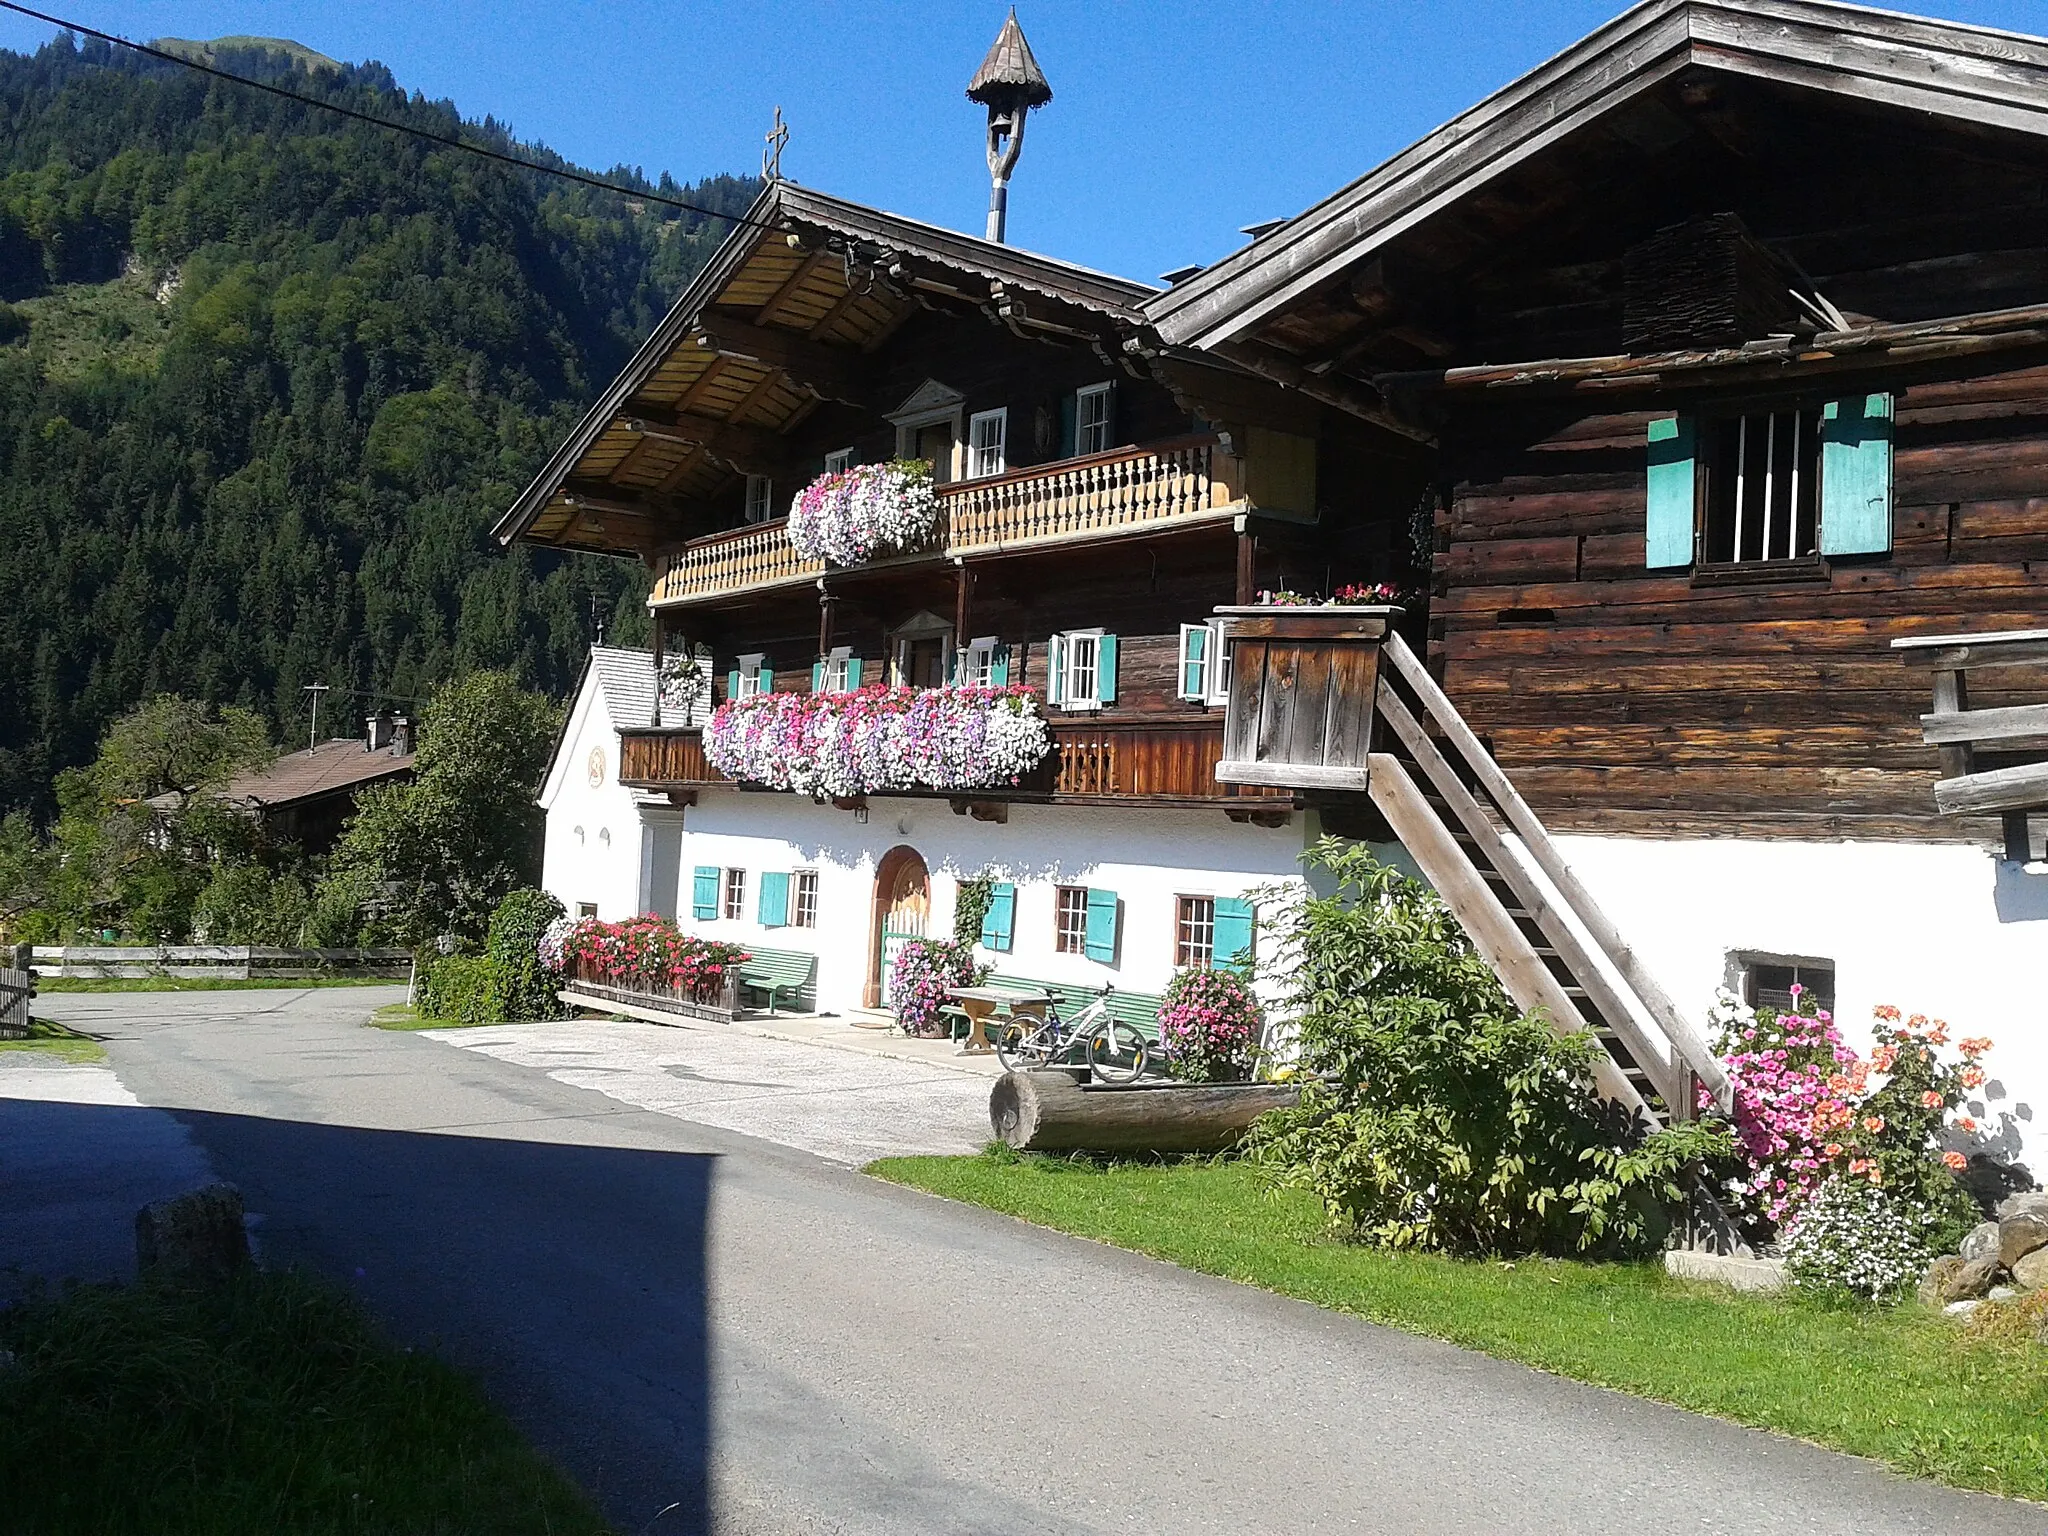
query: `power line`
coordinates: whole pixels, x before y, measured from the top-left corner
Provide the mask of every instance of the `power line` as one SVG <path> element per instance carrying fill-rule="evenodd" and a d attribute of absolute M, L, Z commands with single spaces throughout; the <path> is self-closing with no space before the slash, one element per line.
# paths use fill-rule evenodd
<path fill-rule="evenodd" d="M 326 110 L 368 125 L 403 134 L 542 175 L 553 176 L 629 198 L 729 222 L 736 226 L 780 232 L 779 226 L 616 183 L 571 169 L 550 166 L 453 136 L 438 133 L 294 91 L 272 83 L 242 77 L 209 64 L 5 0 L 0 0 L 0 8 L 5 10 L 232 83 L 310 107 Z"/>

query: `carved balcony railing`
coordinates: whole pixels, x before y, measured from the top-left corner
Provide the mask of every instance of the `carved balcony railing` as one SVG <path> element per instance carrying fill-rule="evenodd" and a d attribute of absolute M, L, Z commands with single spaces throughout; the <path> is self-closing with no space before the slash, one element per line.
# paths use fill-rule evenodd
<path fill-rule="evenodd" d="M 619 782 L 627 787 L 658 791 L 730 782 L 710 767 L 703 749 L 701 730 L 655 729 L 620 731 Z"/>
<path fill-rule="evenodd" d="M 1209 434 L 1100 453 L 939 487 L 940 529 L 928 553 L 891 557 L 888 564 L 967 557 L 1226 520 L 1243 507 L 1242 464 Z M 801 557 L 789 543 L 785 518 L 700 538 L 663 557 L 650 599 L 654 606 L 701 601 L 811 582 L 828 572 L 826 562 Z"/>

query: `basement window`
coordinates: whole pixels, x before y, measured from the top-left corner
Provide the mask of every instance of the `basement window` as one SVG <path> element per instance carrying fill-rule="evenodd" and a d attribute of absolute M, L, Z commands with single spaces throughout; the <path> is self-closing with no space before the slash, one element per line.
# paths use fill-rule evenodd
<path fill-rule="evenodd" d="M 1802 1010 L 1810 1013 L 1814 1008 L 1833 1013 L 1836 999 L 1835 963 L 1828 959 L 1736 950 L 1726 957 L 1731 986 L 1748 1006 L 1783 1012 L 1792 1007 L 1792 987 L 1802 988 Z"/>
<path fill-rule="evenodd" d="M 1711 565 L 1811 559 L 1819 553 L 1819 472 L 1820 412 L 1809 407 L 1743 414 L 1705 422 L 1706 487 L 1703 561 Z"/>

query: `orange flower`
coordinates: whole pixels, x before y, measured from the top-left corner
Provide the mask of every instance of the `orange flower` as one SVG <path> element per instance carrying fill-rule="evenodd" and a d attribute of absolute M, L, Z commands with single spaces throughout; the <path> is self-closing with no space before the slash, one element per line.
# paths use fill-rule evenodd
<path fill-rule="evenodd" d="M 1935 1109 L 1943 1107 L 1943 1098 L 1937 1091 L 1927 1090 L 1921 1096 L 1921 1102 L 1924 1107 Z"/>
<path fill-rule="evenodd" d="M 1882 1185 L 1882 1171 L 1878 1165 L 1873 1164 L 1869 1167 L 1868 1174 L 1869 1181 L 1874 1185 Z"/>
<path fill-rule="evenodd" d="M 1878 1019 L 1885 1022 L 1897 1022 L 1900 1017 L 1900 1010 L 1895 1006 L 1887 1004 L 1876 1005 L 1873 1010 L 1874 1016 Z"/>
<path fill-rule="evenodd" d="M 1991 1047 L 1993 1042 L 1987 1037 L 1970 1037 L 1959 1041 L 1959 1049 L 1964 1057 L 1973 1059 L 1987 1052 Z"/>
<path fill-rule="evenodd" d="M 1887 1044 L 1876 1048 L 1873 1054 L 1873 1065 L 1880 1073 L 1890 1073 L 1897 1059 L 1897 1049 Z"/>
<path fill-rule="evenodd" d="M 1957 1122 L 1958 1127 L 1964 1131 L 1970 1133 L 1976 1132 L 1979 1128 L 1978 1123 L 1973 1117 L 1965 1116 L 1959 1118 Z"/>
<path fill-rule="evenodd" d="M 1865 1118 L 1863 1122 L 1864 1129 L 1868 1132 L 1874 1134 L 1882 1132 L 1886 1124 L 1882 1117 L 1873 1115 Z"/>
<path fill-rule="evenodd" d="M 1849 1169 L 1850 1174 L 1861 1174 L 1872 1166 L 1870 1159 L 1860 1158 L 1850 1160 Z"/>
<path fill-rule="evenodd" d="M 1826 1156 L 1830 1159 L 1838 1158 L 1843 1153 L 1843 1147 L 1838 1143 L 1830 1143 L 1825 1145 L 1823 1149 Z"/>
<path fill-rule="evenodd" d="M 1935 1045 L 1945 1044 L 1949 1037 L 1949 1028 L 1945 1021 L 1935 1020 L 1927 1038 Z"/>
<path fill-rule="evenodd" d="M 1982 1068 L 1973 1064 L 1964 1068 L 1959 1076 L 1964 1087 L 1971 1089 L 1981 1087 L 1986 1080 L 1986 1074 Z"/>
<path fill-rule="evenodd" d="M 1927 1016 L 1923 1014 L 1916 1013 L 1907 1018 L 1906 1023 L 1907 1028 L 1917 1032 L 1926 1026 L 1929 1022 Z"/>
<path fill-rule="evenodd" d="M 1967 1158 L 1959 1152 L 1951 1150 L 1943 1154 L 1942 1161 L 1951 1170 L 1960 1172 L 1967 1167 Z"/>

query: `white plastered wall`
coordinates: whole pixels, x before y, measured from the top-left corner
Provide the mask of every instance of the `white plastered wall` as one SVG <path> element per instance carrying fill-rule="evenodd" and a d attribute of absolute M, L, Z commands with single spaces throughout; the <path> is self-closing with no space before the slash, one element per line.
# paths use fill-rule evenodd
<path fill-rule="evenodd" d="M 598 916 L 611 921 L 632 917 L 658 903 L 645 887 L 644 873 L 649 863 L 644 843 L 649 827 L 665 819 L 672 824 L 677 813 L 665 807 L 644 807 L 634 792 L 618 783 L 619 741 L 595 675 L 588 673 L 572 707 L 569 723 L 538 800 L 546 814 L 542 885 L 573 915 L 583 903 L 596 903 Z M 591 783 L 592 752 L 601 754 L 599 782 Z"/>
<path fill-rule="evenodd" d="M 2033 873 L 1977 847 L 1904 843 L 1633 839 L 1569 836 L 1556 839 L 1566 859 L 1688 1016 L 1699 1023 L 1724 976 L 1729 951 L 1749 951 L 1832 960 L 1836 968 L 1837 1016 L 1849 1042 L 1866 1051 L 1872 1007 L 1882 1003 L 1948 1020 L 1957 1035 L 1989 1035 L 1991 1079 L 1973 1111 L 1992 1129 L 1985 1148 L 2003 1157 L 2022 1156 L 2041 1173 L 2048 1172 L 2048 874 Z"/>
<path fill-rule="evenodd" d="M 868 973 L 876 869 L 884 854 L 900 845 L 916 849 L 931 873 L 931 935 L 950 938 L 958 880 L 988 870 L 1017 886 L 1012 949 L 1002 954 L 979 953 L 1002 974 L 1157 994 L 1172 974 L 1176 895 L 1240 896 L 1257 887 L 1299 880 L 1305 818 L 1274 829 L 1232 823 L 1220 812 L 1012 806 L 1006 825 L 955 815 L 945 801 L 873 798 L 864 824 L 854 814 L 792 796 L 711 790 L 686 812 L 682 862 L 681 923 L 685 930 L 744 944 L 818 953 L 818 1007 L 834 1013 L 860 1007 Z M 1111 966 L 1054 950 L 1054 888 L 1063 883 L 1115 890 L 1122 900 L 1118 961 Z M 760 874 L 803 869 L 819 872 L 819 926 L 763 928 L 757 921 Z M 691 917 L 691 876 L 697 867 L 744 868 L 749 874 L 746 918 L 699 921 Z"/>

